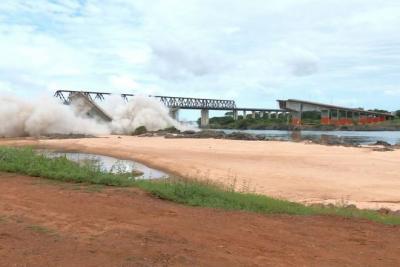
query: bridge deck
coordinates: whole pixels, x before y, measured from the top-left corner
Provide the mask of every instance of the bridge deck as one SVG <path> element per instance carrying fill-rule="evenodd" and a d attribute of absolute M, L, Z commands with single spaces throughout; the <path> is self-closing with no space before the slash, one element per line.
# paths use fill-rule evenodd
<path fill-rule="evenodd" d="M 257 108 L 236 108 L 232 110 L 239 111 L 246 111 L 253 112 L 251 111 L 260 112 L 287 112 L 286 110 L 280 109 L 273 109 Z"/>
<path fill-rule="evenodd" d="M 353 112 L 379 116 L 385 116 L 394 117 L 392 114 L 388 113 L 379 112 L 360 109 L 333 105 L 314 102 L 301 100 L 293 99 L 289 99 L 287 100 L 278 100 L 280 107 L 280 108 L 285 109 L 291 111 L 298 111 L 295 109 L 291 108 L 290 103 L 300 104 L 315 107 L 320 109 L 333 110 L 337 110 Z"/>

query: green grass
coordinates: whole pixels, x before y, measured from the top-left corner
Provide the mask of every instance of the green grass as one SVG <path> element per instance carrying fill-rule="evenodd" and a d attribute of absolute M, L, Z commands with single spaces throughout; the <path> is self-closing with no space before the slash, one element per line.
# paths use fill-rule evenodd
<path fill-rule="evenodd" d="M 128 186 L 133 185 L 134 179 L 133 175 L 128 173 L 120 173 L 116 174 L 104 172 L 101 171 L 101 166 L 92 162 L 88 162 L 85 164 L 81 164 L 68 160 L 66 157 L 48 158 L 42 155 L 38 154 L 31 148 L 20 148 L 0 147 L 0 171 L 18 173 L 36 177 L 41 177 L 66 182 L 97 184 L 112 186 Z"/>
<path fill-rule="evenodd" d="M 375 211 L 340 207 L 312 207 L 292 202 L 272 198 L 262 195 L 236 192 L 211 183 L 207 183 L 199 181 L 186 179 L 171 179 L 154 181 L 150 180 L 136 180 L 128 174 L 124 173 L 115 174 L 102 172 L 98 166 L 90 164 L 82 165 L 69 161 L 65 157 L 57 158 L 49 158 L 36 154 L 31 148 L 14 148 L 0 147 L 0 171 L 11 172 L 47 178 L 67 182 L 84 183 L 100 185 L 106 185 L 126 187 L 131 186 L 137 187 L 149 192 L 158 198 L 192 206 L 215 208 L 227 210 L 237 210 L 269 214 L 310 215 L 330 215 L 341 216 L 351 218 L 360 218 L 386 224 L 400 225 L 400 216 L 386 215 L 382 215 Z"/>
<path fill-rule="evenodd" d="M 35 232 L 39 234 L 46 235 L 53 237 L 54 241 L 59 241 L 61 237 L 57 232 L 44 226 L 38 225 L 30 225 L 26 226 L 26 229 L 30 231 Z"/>
<path fill-rule="evenodd" d="M 38 233 L 47 234 L 52 234 L 55 232 L 43 226 L 37 225 L 30 225 L 26 227 L 27 229 Z"/>
<path fill-rule="evenodd" d="M 187 205 L 203 207 L 218 208 L 228 210 L 238 210 L 269 214 L 307 215 L 330 215 L 341 216 L 351 218 L 360 218 L 382 223 L 396 225 L 400 225 L 400 216 L 384 215 L 372 210 L 362 210 L 354 208 L 338 207 L 323 207 L 307 206 L 297 203 L 271 198 L 263 195 L 235 192 L 228 190 L 221 189 L 219 186 L 198 181 L 176 179 L 172 181 L 155 181 L 151 182 L 145 181 L 138 181 L 135 185 L 145 190 L 162 199 L 168 200 Z"/>

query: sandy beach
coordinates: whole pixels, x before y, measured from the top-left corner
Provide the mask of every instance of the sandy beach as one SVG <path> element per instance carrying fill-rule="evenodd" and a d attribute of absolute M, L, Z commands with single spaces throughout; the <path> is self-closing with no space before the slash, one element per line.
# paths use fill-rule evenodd
<path fill-rule="evenodd" d="M 361 208 L 369 208 L 376 209 L 384 207 L 394 210 L 400 210 L 400 150 L 388 152 L 381 152 L 373 151 L 369 148 L 356 148 L 288 142 L 268 141 L 247 141 L 204 139 L 167 139 L 160 137 L 105 136 L 98 138 L 52 140 L 18 139 L 0 139 L 0 145 L 31 145 L 66 150 L 75 150 L 106 155 L 126 159 L 131 159 L 168 172 L 177 175 L 201 179 L 207 179 L 221 183 L 228 186 L 235 186 L 236 190 L 248 191 L 303 203 L 319 203 L 354 204 Z"/>

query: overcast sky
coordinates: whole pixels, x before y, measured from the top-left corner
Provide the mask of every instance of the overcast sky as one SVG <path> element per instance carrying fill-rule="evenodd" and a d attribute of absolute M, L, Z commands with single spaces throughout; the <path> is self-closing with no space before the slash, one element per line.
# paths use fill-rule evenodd
<path fill-rule="evenodd" d="M 28 0 L 0 0 L 0 93 L 13 92 L 22 95 L 50 94 L 57 89 L 87 89 L 120 92 L 235 99 L 239 106 L 276 108 L 276 99 L 293 98 L 366 108 L 400 109 L 400 0 L 394 0 L 236 0 Z"/>

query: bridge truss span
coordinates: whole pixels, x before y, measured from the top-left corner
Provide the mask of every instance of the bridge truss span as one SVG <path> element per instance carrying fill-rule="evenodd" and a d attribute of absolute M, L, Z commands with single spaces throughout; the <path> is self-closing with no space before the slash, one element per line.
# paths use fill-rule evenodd
<path fill-rule="evenodd" d="M 177 97 L 166 96 L 148 96 L 159 99 L 165 106 L 169 108 L 190 109 L 197 109 L 220 110 L 233 110 L 237 107 L 234 100 L 211 99 L 203 98 Z M 90 100 L 97 101 L 95 100 L 103 101 L 105 97 L 111 95 L 111 93 L 90 91 L 77 91 L 63 90 L 59 90 L 55 92 L 55 97 L 57 97 L 61 100 L 66 104 L 70 104 L 70 97 L 77 93 L 81 93 L 88 97 Z M 131 98 L 135 94 L 121 94 L 120 96 L 126 101 L 128 101 L 130 96 Z"/>
<path fill-rule="evenodd" d="M 86 96 L 89 100 L 94 101 L 98 100 L 101 101 L 105 100 L 105 96 L 107 95 L 111 95 L 111 93 L 99 92 L 80 91 L 62 90 L 57 90 L 54 95 L 54 96 L 58 98 L 65 104 L 70 104 L 71 102 L 71 97 L 72 97 L 77 94 L 82 94 Z"/>
<path fill-rule="evenodd" d="M 235 101 L 231 100 L 208 99 L 180 97 L 158 96 L 154 96 L 159 98 L 162 103 L 168 107 L 172 108 L 193 109 L 198 109 L 219 110 L 232 110 L 236 108 Z"/>

